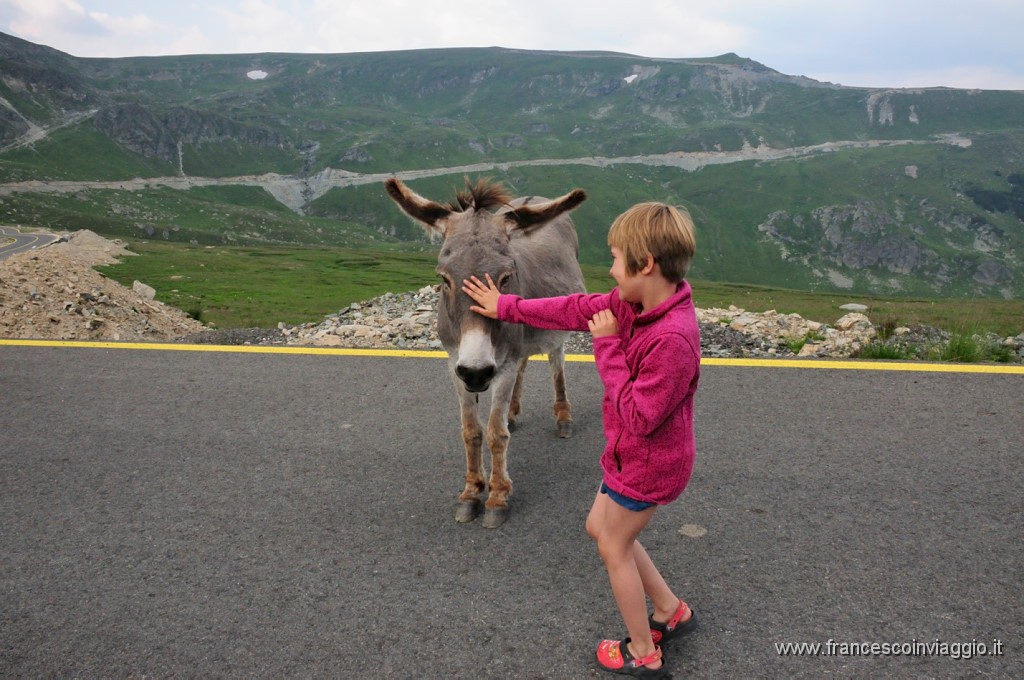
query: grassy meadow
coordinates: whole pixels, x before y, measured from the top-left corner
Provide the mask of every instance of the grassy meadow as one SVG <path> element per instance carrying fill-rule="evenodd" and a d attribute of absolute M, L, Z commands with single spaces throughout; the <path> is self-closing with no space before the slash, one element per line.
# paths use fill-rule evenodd
<path fill-rule="evenodd" d="M 120 264 L 97 267 L 103 274 L 129 287 L 135 279 L 142 281 L 157 289 L 157 299 L 181 309 L 203 322 L 216 328 L 274 327 L 280 322 L 295 324 L 317 321 L 351 303 L 389 292 L 402 292 L 434 283 L 436 256 L 429 254 L 312 247 L 242 247 L 192 245 L 152 241 L 132 241 L 126 246 L 138 256 L 124 258 Z"/>
<path fill-rule="evenodd" d="M 139 255 L 125 258 L 121 263 L 98 268 L 102 273 L 128 286 L 136 279 L 155 287 L 158 299 L 179 308 L 207 324 L 218 328 L 273 327 L 280 322 L 291 324 L 315 322 L 349 304 L 390 292 L 405 292 L 436 283 L 435 253 L 317 247 L 209 246 L 139 240 L 128 242 L 128 248 Z M 852 301 L 870 306 L 868 314 L 876 326 L 923 324 L 961 333 L 992 332 L 1006 336 L 1024 332 L 1024 300 L 895 298 L 802 291 L 691 279 L 697 305 L 702 308 L 735 306 L 756 312 L 772 309 L 831 324 L 845 313 L 839 307 Z M 583 265 L 588 291 L 606 291 L 614 284 L 604 265 Z"/>

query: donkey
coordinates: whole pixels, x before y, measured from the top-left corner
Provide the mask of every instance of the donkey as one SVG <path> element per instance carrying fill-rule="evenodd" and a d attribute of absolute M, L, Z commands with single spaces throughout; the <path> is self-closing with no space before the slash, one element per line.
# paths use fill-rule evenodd
<path fill-rule="evenodd" d="M 461 407 L 462 436 L 466 455 L 465 489 L 460 493 L 456 522 L 470 522 L 480 514 L 485 480 L 482 457 L 483 428 L 478 413 L 479 394 L 491 388 L 491 404 L 486 430 L 486 442 L 492 456 L 483 526 L 496 529 L 507 519 L 512 483 L 506 467 L 510 431 L 520 410 L 522 382 L 529 355 L 547 353 L 554 386 L 554 412 L 560 437 L 567 438 L 572 434 L 571 406 L 566 395 L 564 368 L 564 346 L 568 333 L 494 321 L 469 310 L 473 302 L 461 289 L 463 279 L 489 274 L 503 293 L 517 294 L 527 298 L 563 295 L 586 290 L 578 261 L 578 238 L 568 213 L 584 201 L 587 194 L 579 188 L 555 200 L 532 196 L 511 200 L 501 185 L 480 179 L 474 185 L 466 178 L 466 188 L 447 206 L 418 195 L 395 177 L 384 182 L 389 195 L 407 215 L 418 221 L 428 233 L 443 236 L 437 269 L 442 281 L 438 309 L 438 333 L 449 358 L 449 370 Z"/>

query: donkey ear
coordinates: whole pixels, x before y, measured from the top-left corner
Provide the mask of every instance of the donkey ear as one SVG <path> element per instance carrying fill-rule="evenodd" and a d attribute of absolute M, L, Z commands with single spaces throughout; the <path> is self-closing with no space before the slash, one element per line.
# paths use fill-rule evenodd
<path fill-rule="evenodd" d="M 574 189 L 573 191 L 559 198 L 545 202 L 521 206 L 504 214 L 505 219 L 512 223 L 512 229 L 529 232 L 553 220 L 559 216 L 576 208 L 587 198 L 586 193 L 581 189 Z"/>
<path fill-rule="evenodd" d="M 385 181 L 385 187 L 388 194 L 406 214 L 421 223 L 428 232 L 443 234 L 445 230 L 444 221 L 451 213 L 451 209 L 421 196 L 409 189 L 406 185 L 396 178 L 390 178 Z"/>

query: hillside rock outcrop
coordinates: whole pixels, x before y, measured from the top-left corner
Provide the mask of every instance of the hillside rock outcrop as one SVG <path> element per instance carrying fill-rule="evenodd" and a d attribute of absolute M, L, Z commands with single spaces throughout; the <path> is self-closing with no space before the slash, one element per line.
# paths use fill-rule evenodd
<path fill-rule="evenodd" d="M 202 112 L 184 107 L 173 107 L 165 113 L 156 112 L 138 104 L 122 104 L 103 108 L 95 116 L 95 125 L 98 131 L 106 135 L 125 148 L 148 157 L 159 159 L 177 164 L 182 145 L 198 146 L 207 143 L 231 141 L 262 148 L 282 147 L 290 144 L 286 136 L 269 128 L 245 125 L 224 116 Z"/>

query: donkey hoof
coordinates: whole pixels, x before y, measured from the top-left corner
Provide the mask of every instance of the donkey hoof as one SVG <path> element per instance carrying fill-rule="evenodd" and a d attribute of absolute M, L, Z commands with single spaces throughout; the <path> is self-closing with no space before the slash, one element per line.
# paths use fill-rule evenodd
<path fill-rule="evenodd" d="M 482 503 L 477 499 L 461 501 L 456 511 L 456 521 L 459 523 L 465 523 L 472 522 L 480 514 L 482 507 Z"/>
<path fill-rule="evenodd" d="M 558 423 L 558 434 L 559 438 L 571 438 L 573 434 L 572 421 L 562 421 Z"/>
<path fill-rule="evenodd" d="M 492 529 L 499 527 L 507 520 L 509 512 L 508 507 L 486 508 L 482 523 L 485 528 Z"/>

